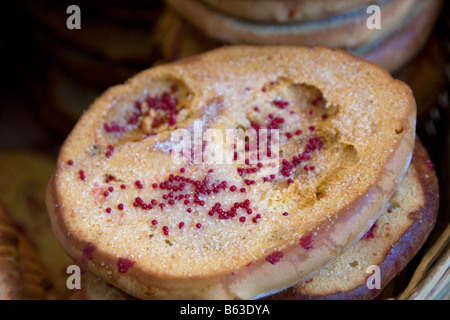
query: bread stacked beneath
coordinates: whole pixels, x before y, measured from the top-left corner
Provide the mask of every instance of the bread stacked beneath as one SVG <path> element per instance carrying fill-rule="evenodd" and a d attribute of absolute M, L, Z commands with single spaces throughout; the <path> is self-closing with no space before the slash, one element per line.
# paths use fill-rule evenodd
<path fill-rule="evenodd" d="M 394 193 L 410 162 L 414 146 L 416 110 L 413 95 L 405 84 L 392 78 L 385 70 L 342 51 L 323 48 L 230 46 L 171 64 L 155 67 L 142 72 L 124 84 L 109 89 L 90 106 L 62 146 L 57 165 L 48 187 L 47 204 L 54 232 L 68 255 L 89 272 L 137 298 L 252 299 L 272 294 L 289 287 L 326 265 L 359 240 L 370 228 Z M 269 150 L 280 156 L 277 171 L 267 174 L 272 166 L 251 156 L 245 161 L 219 164 L 208 158 L 179 165 L 171 154 L 177 146 L 172 135 L 176 128 L 194 136 L 199 120 L 204 130 L 279 129 L 279 150 Z M 197 149 L 197 155 L 217 147 L 219 140 L 204 140 Z M 235 143 L 236 155 L 244 151 L 244 145 Z"/>
<path fill-rule="evenodd" d="M 166 14 L 171 17 L 161 17 L 158 35 L 163 55 L 170 61 L 217 46 L 232 44 L 281 45 L 322 46 L 341 48 L 379 64 L 390 72 L 397 70 L 412 58 L 424 45 L 440 12 L 442 1 L 387 0 L 374 2 L 379 10 L 379 14 L 367 9 L 374 1 L 285 1 L 263 0 L 250 1 L 186 0 L 166 0 L 168 7 Z M 372 27 L 373 19 L 372 15 L 378 15 L 379 28 Z"/>
<path fill-rule="evenodd" d="M 415 149 L 411 163 L 401 183 L 378 219 L 369 230 L 353 247 L 346 251 L 331 263 L 287 290 L 269 297 L 269 299 L 371 299 L 379 295 L 385 287 L 412 259 L 426 241 L 436 222 L 439 205 L 439 195 L 438 184 L 433 166 L 425 149 L 420 140 L 416 139 Z M 379 267 L 380 282 L 378 288 L 368 286 L 369 279 L 375 271 L 371 266 Z"/>

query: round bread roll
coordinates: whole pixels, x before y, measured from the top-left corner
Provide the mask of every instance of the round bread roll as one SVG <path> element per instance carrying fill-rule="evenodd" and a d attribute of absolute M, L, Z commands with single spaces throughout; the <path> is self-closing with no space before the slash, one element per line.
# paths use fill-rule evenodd
<path fill-rule="evenodd" d="M 392 195 L 409 165 L 414 146 L 416 105 L 410 89 L 381 68 L 342 51 L 322 48 L 231 46 L 141 72 L 126 83 L 109 89 L 92 104 L 63 144 L 55 170 L 47 188 L 47 205 L 53 229 L 66 252 L 88 271 L 137 298 L 253 299 L 281 291 L 323 266 L 357 241 L 368 230 Z M 222 142 L 228 128 L 236 139 Z M 269 138 L 263 139 L 263 129 L 270 130 Z"/>

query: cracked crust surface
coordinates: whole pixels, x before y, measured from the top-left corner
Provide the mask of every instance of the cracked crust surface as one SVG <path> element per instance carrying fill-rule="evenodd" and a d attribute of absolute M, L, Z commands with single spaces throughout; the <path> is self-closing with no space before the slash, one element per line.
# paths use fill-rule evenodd
<path fill-rule="evenodd" d="M 411 163 L 402 181 L 380 216 L 371 228 L 354 246 L 347 250 L 335 260 L 294 286 L 268 298 L 281 300 L 292 299 L 333 299 L 371 299 L 377 296 L 389 282 L 393 278 L 403 269 L 420 249 L 427 239 L 435 224 L 437 218 L 439 205 L 439 192 L 438 181 L 432 164 L 426 150 L 417 137 L 412 162 Z M 368 289 L 367 280 L 373 274 L 366 270 L 371 266 L 378 266 L 380 274 L 380 288 Z"/>

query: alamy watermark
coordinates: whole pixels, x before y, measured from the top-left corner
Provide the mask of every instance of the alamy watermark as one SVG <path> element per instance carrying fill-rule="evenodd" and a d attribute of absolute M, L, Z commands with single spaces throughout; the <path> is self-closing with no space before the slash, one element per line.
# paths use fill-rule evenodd
<path fill-rule="evenodd" d="M 381 10 L 379 6 L 377 5 L 371 5 L 367 7 L 366 12 L 368 14 L 370 14 L 366 22 L 366 25 L 368 29 L 381 29 Z"/>
<path fill-rule="evenodd" d="M 171 137 L 171 141 L 175 144 L 170 151 L 171 157 L 175 164 L 179 165 L 191 163 L 196 164 L 206 163 L 207 164 L 239 164 L 256 165 L 260 164 L 261 168 L 260 172 L 264 175 L 277 174 L 279 165 L 279 152 L 280 134 L 278 129 L 257 129 L 251 128 L 244 131 L 242 128 L 221 130 L 217 129 L 209 129 L 203 130 L 203 125 L 202 121 L 198 120 L 193 122 L 193 130 L 183 129 L 177 129 L 172 132 Z"/>

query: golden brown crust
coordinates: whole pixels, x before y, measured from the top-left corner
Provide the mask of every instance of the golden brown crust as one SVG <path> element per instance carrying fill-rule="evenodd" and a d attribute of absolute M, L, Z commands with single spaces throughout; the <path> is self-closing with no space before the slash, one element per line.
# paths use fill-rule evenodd
<path fill-rule="evenodd" d="M 101 279 L 94 276 L 89 272 L 83 271 L 81 275 L 81 288 L 75 292 L 75 299 L 80 300 L 135 300 L 135 298 L 120 290 L 114 287 Z"/>
<path fill-rule="evenodd" d="M 366 299 L 372 299 L 379 295 L 388 283 L 406 266 L 422 247 L 435 224 L 437 217 L 439 205 L 439 190 L 437 178 L 426 150 L 417 137 L 414 152 L 410 167 L 402 182 L 380 218 L 366 235 L 358 243 L 329 265 L 298 284 L 284 291 L 269 297 L 267 299 L 280 300 L 308 300 L 327 299 L 331 300 Z M 380 282 L 380 288 L 369 289 L 366 283 L 371 273 L 366 273 L 365 269 L 371 265 L 379 266 Z M 353 277 L 352 272 L 358 275 Z M 383 238 L 388 240 L 379 240 Z"/>
<path fill-rule="evenodd" d="M 166 0 L 171 8 L 194 26 L 213 39 L 232 44 L 282 45 L 292 45 L 323 46 L 349 49 L 358 47 L 392 33 L 403 20 L 407 18 L 410 11 L 417 1 L 403 0 L 398 0 L 388 3 L 381 7 L 381 14 L 383 20 L 381 29 L 368 29 L 367 24 L 367 18 L 366 7 L 362 11 L 339 17 L 334 17 L 328 20 L 315 21 L 303 24 L 273 25 L 266 25 L 256 24 L 223 15 L 208 8 L 195 0 Z"/>
<path fill-rule="evenodd" d="M 392 79 L 386 71 L 341 51 L 322 48 L 264 47 L 239 46 L 226 48 L 142 72 L 125 85 L 111 88 L 85 113 L 62 147 L 59 161 L 48 187 L 47 205 L 55 233 L 68 254 L 76 261 L 84 264 L 87 270 L 138 298 L 254 298 L 289 286 L 326 263 L 362 236 L 391 196 L 409 164 L 414 144 L 415 120 L 415 103 L 409 88 L 401 82 Z M 134 172 L 145 172 L 147 176 L 135 175 L 127 169 L 129 143 L 133 145 L 133 154 L 138 155 L 149 147 L 148 143 L 156 143 L 150 138 L 139 143 L 126 142 L 117 145 L 112 168 L 104 158 L 104 146 L 111 137 L 101 130 L 108 110 L 113 115 L 130 105 L 147 89 L 163 85 L 167 79 L 176 79 L 179 86 L 186 86 L 191 92 L 188 111 L 195 110 L 196 114 L 209 115 L 213 109 L 225 104 L 227 112 L 216 114 L 214 120 L 207 118 L 213 128 L 230 114 L 234 116 L 241 114 L 236 108 L 243 106 L 232 103 L 226 99 L 246 97 L 240 93 L 248 82 L 255 89 L 275 79 L 274 89 L 283 91 L 286 86 L 290 88 L 318 88 L 329 103 L 328 107 L 339 106 L 337 115 L 324 125 L 317 121 L 317 131 L 333 141 L 328 125 L 336 125 L 340 139 L 330 144 L 329 155 L 334 154 L 330 146 L 342 148 L 343 157 L 340 161 L 358 161 L 350 166 L 341 168 L 329 177 L 336 178 L 325 184 L 321 201 L 314 201 L 312 207 L 296 208 L 283 225 L 268 217 L 253 227 L 251 233 L 243 233 L 240 222 L 226 221 L 226 232 L 217 230 L 220 226 L 214 221 L 203 219 L 204 227 L 200 231 L 190 228 L 183 229 L 183 234 L 173 232 L 167 240 L 158 227 L 152 234 L 151 241 L 143 239 L 137 240 L 135 232 L 145 225 L 131 226 L 137 222 L 151 223 L 130 209 L 125 213 L 134 219 L 126 219 L 116 213 L 105 225 L 105 207 L 93 209 L 103 198 L 92 197 L 97 177 L 107 170 L 115 171 L 130 188 L 133 180 L 141 177 L 148 185 L 152 176 L 157 177 L 159 172 L 173 168 L 169 158 L 161 153 L 152 153 L 152 164 L 142 162 L 138 156 L 132 164 Z M 226 252 L 195 249 L 190 244 L 205 246 L 204 240 L 213 235 L 220 238 L 219 243 L 227 246 Z M 297 242 L 310 231 L 314 233 L 314 247 L 306 249 Z M 269 216 L 277 214 L 261 207 L 265 200 L 247 192 L 246 197 L 259 202 L 259 211 Z M 272 189 L 263 184 L 257 184 L 266 199 L 276 199 Z M 283 251 L 282 259 L 273 264 L 268 262 L 271 252 Z M 268 238 L 265 230 L 285 233 L 286 238 Z M 252 102 L 264 96 L 259 89 L 251 92 Z M 376 111 L 377 127 L 371 127 L 369 114 Z M 167 259 L 165 251 L 171 252 L 172 268 L 163 267 Z M 91 153 L 96 160 L 91 165 L 88 151 L 94 142 L 97 150 Z M 160 241 L 167 244 L 143 251 L 153 241 Z M 115 229 L 114 233 L 127 234 L 118 241 L 110 232 Z M 364 117 L 367 127 L 355 127 L 353 121 L 360 123 Z M 287 193 L 303 186 L 297 180 Z M 316 158 L 318 166 L 326 166 L 325 158 Z M 170 211 L 170 217 L 181 217 L 182 212 Z M 242 237 L 239 243 L 229 244 L 225 241 Z M 215 96 L 227 88 L 222 101 Z M 84 180 L 78 176 L 81 168 L 87 175 Z M 367 166 L 375 157 L 379 163 L 375 166 Z M 333 202 L 334 212 L 330 216 L 328 206 Z M 356 173 L 360 181 L 356 184 L 351 182 Z M 75 166 L 67 166 L 68 159 L 73 159 Z M 162 138 L 167 132 L 163 131 L 154 138 Z M 267 59 L 272 59 L 277 63 L 266 65 Z M 278 205 L 293 205 L 286 202 L 285 198 Z M 196 167 L 197 173 L 208 167 Z M 205 235 L 197 240 L 197 231 Z M 225 171 L 229 180 L 231 172 Z M 102 166 L 94 165 L 101 160 Z M 314 212 L 320 214 L 313 219 Z"/>

